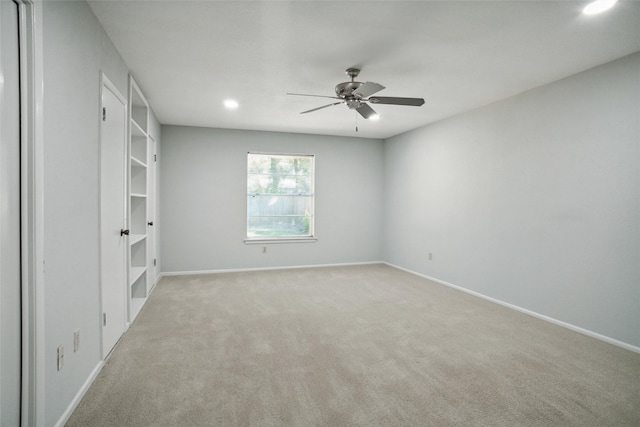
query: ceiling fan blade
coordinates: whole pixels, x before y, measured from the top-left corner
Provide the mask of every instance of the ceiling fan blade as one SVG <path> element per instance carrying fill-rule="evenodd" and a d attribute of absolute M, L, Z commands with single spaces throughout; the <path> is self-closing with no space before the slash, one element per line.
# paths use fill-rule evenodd
<path fill-rule="evenodd" d="M 424 104 L 424 99 L 420 98 L 414 98 L 392 97 L 371 97 L 366 101 L 376 104 L 390 104 L 395 105 L 416 106 L 420 106 Z"/>
<path fill-rule="evenodd" d="M 368 119 L 373 116 L 378 114 L 367 104 L 363 103 L 355 110 L 360 114 L 360 115 L 366 119 Z"/>
<path fill-rule="evenodd" d="M 344 103 L 342 102 L 337 102 L 335 103 L 334 103 L 326 105 L 309 110 L 301 112 L 300 114 L 303 114 L 308 113 L 322 109 L 333 106 L 338 105 Z"/>
<path fill-rule="evenodd" d="M 368 97 L 373 94 L 386 88 L 379 84 L 372 82 L 367 81 L 355 90 L 352 93 L 357 94 L 364 98 Z"/>
<path fill-rule="evenodd" d="M 287 93 L 287 95 L 300 96 L 319 97 L 335 99 L 342 99 L 334 96 L 315 95 L 309 94 L 288 93 Z"/>

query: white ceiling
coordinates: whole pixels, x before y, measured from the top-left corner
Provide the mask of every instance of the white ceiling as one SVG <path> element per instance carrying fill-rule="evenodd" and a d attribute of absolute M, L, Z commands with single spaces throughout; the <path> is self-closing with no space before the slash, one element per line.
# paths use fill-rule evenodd
<path fill-rule="evenodd" d="M 385 138 L 500 100 L 632 53 L 640 51 L 640 1 L 622 0 L 610 11 L 591 17 L 580 14 L 585 1 L 196 1 L 90 1 L 90 5 L 146 95 L 161 124 Z M 421 107 L 373 105 L 382 118 L 376 122 L 358 118 L 359 132 L 355 133 L 356 113 L 341 105 L 302 115 L 298 113 L 330 103 L 330 99 L 287 96 L 287 92 L 334 96 L 334 85 L 349 80 L 343 70 L 353 66 L 363 69 L 358 80 L 376 82 L 387 87 L 378 96 L 423 97 L 427 103 Z M 235 112 L 224 109 L 222 101 L 227 98 L 235 98 L 241 105 Z"/>

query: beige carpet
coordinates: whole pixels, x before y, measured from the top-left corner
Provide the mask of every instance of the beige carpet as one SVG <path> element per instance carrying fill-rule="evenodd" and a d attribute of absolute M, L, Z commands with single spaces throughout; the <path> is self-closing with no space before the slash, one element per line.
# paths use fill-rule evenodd
<path fill-rule="evenodd" d="M 138 318 L 124 337 L 66 425 L 72 426 L 640 426 L 640 356 L 384 265 L 357 266 L 234 273 L 163 278 Z"/>

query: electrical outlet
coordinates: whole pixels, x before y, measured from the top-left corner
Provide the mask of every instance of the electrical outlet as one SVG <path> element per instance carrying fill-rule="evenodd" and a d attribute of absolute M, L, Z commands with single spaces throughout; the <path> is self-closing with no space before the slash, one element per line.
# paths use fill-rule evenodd
<path fill-rule="evenodd" d="M 57 349 L 57 368 L 59 372 L 63 367 L 64 365 L 64 349 L 63 345 L 60 345 Z"/>
<path fill-rule="evenodd" d="M 266 246 L 262 248 L 262 253 L 267 253 L 267 247 Z"/>
<path fill-rule="evenodd" d="M 431 261 L 432 261 L 433 257 L 432 258 L 432 254 L 430 251 L 428 254 L 428 260 Z"/>
<path fill-rule="evenodd" d="M 74 352 L 76 352 L 79 350 L 80 342 L 80 330 L 78 329 L 77 328 L 74 332 Z"/>

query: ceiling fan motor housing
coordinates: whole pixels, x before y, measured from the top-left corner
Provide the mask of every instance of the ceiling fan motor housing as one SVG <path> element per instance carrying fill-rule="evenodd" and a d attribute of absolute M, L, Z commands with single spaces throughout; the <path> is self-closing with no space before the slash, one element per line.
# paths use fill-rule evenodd
<path fill-rule="evenodd" d="M 341 98 L 345 99 L 351 96 L 359 96 L 353 94 L 353 90 L 354 91 L 364 84 L 362 82 L 358 82 L 352 81 L 354 82 L 347 82 L 339 83 L 335 88 L 336 95 Z"/>

